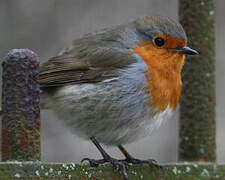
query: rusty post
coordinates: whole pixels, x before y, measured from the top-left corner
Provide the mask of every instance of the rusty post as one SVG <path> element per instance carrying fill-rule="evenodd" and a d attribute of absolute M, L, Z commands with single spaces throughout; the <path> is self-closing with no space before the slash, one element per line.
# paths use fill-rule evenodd
<path fill-rule="evenodd" d="M 2 109 L 3 113 L 2 122 L 2 161 L 9 161 L 16 160 L 21 161 L 36 160 L 40 160 L 40 110 L 39 106 L 40 98 L 40 89 L 38 81 L 39 71 L 39 59 L 37 55 L 33 52 L 27 49 L 12 49 L 4 59 L 2 64 L 3 68 L 3 75 L 2 82 L 3 80 L 2 91 Z"/>
<path fill-rule="evenodd" d="M 201 0 L 180 0 L 179 13 L 180 21 L 186 31 L 189 42 L 188 41 L 189 46 L 199 51 L 201 55 L 197 56 L 188 56 L 183 70 L 183 85 L 181 101 L 180 116 L 180 136 L 179 159 L 187 161 L 216 161 L 216 131 L 215 108 L 215 0 L 209 0 L 205 1 Z"/>

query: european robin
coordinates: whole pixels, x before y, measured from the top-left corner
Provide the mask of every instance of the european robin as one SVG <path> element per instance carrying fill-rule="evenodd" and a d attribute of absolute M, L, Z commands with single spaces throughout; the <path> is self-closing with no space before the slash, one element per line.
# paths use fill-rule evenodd
<path fill-rule="evenodd" d="M 52 108 L 61 120 L 75 133 L 86 139 L 91 139 L 103 156 L 103 159 L 97 160 L 86 158 L 83 160 L 88 160 L 91 166 L 96 166 L 102 163 L 109 162 L 115 166 L 123 167 L 125 173 L 125 165 L 128 163 L 146 163 L 158 166 L 155 161 L 149 160 L 139 160 L 134 158 L 126 151 L 122 145 L 135 141 L 149 134 L 154 130 L 158 128 L 162 121 L 168 118 L 176 108 L 180 97 L 182 85 L 181 72 L 185 59 L 185 54 L 195 55 L 199 53 L 187 46 L 187 37 L 181 25 L 168 18 L 158 17 L 143 17 L 128 23 L 120 25 L 91 34 L 88 34 L 81 38 L 74 41 L 71 47 L 64 50 L 57 56 L 50 59 L 46 62 L 42 64 L 40 72 L 40 83 L 43 93 L 42 103 Z M 117 146 L 125 156 L 126 160 L 118 160 L 113 158 L 106 153 L 98 142 L 108 145 Z"/>

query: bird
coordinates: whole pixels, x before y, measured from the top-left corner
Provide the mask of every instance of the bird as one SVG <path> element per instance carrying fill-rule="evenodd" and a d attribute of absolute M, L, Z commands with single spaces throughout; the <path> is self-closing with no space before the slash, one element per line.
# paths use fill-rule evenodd
<path fill-rule="evenodd" d="M 182 88 L 181 72 L 185 61 L 185 55 L 195 55 L 199 54 L 197 51 L 187 46 L 187 36 L 182 26 L 177 22 L 167 17 L 155 16 L 144 16 L 128 22 L 87 34 L 80 38 L 73 41 L 71 46 L 62 50 L 57 56 L 51 58 L 40 66 L 40 72 L 39 81 L 42 92 L 41 101 L 41 106 L 52 109 L 55 113 L 73 133 L 78 135 L 83 138 L 91 140 L 100 152 L 103 158 L 98 160 L 87 158 L 82 159 L 88 161 L 92 167 L 106 162 L 110 163 L 115 167 L 122 167 L 125 179 L 127 179 L 126 166 L 129 163 L 138 164 L 145 163 L 154 165 L 160 167 L 154 159 L 144 160 L 138 160 L 128 153 L 124 147 L 124 145 L 138 140 L 149 135 L 158 128 L 163 121 L 170 118 L 175 111 L 179 102 Z M 122 161 L 112 157 L 102 148 L 101 144 L 118 147 L 125 157 Z"/>

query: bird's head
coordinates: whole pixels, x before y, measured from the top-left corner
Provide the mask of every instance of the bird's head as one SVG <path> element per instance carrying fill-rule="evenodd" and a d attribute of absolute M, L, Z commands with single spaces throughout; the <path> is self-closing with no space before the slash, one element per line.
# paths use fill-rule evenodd
<path fill-rule="evenodd" d="M 135 47 L 134 50 L 136 52 L 147 60 L 148 59 L 154 63 L 162 63 L 162 65 L 171 65 L 175 63 L 179 63 L 184 59 L 184 55 L 195 55 L 200 54 L 196 51 L 187 46 L 187 39 L 186 34 L 181 25 L 172 20 L 168 18 L 161 17 L 155 16 L 140 18 L 133 22 L 137 31 L 142 39 L 138 43 L 138 47 Z"/>
<path fill-rule="evenodd" d="M 148 88 L 150 92 L 150 98 L 154 100 L 151 101 L 156 109 L 163 110 L 169 105 L 174 109 L 175 109 L 178 103 L 180 95 L 182 83 L 180 74 L 184 63 L 185 55 L 193 55 L 200 54 L 196 51 L 187 46 L 187 38 L 185 33 L 181 25 L 167 18 L 157 17 L 145 17 L 135 20 L 133 23 L 139 36 L 140 36 L 140 40 L 137 45 L 133 49 L 134 53 L 138 54 L 144 60 L 148 67 L 147 72 L 150 76 L 148 83 Z"/>

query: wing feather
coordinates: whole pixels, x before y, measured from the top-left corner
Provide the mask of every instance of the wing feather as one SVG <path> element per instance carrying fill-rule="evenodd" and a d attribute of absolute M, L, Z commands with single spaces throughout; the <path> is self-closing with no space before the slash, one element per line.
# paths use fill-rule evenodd
<path fill-rule="evenodd" d="M 40 72 L 40 76 L 39 80 L 41 87 L 63 86 L 64 84 L 79 83 L 98 82 L 106 79 L 118 76 L 118 69 L 122 69 L 137 61 L 131 49 L 125 46 L 122 42 L 113 37 L 111 41 L 110 38 L 103 34 L 104 35 L 98 35 L 88 36 L 75 41 L 74 42 L 71 48 L 66 49 L 57 56 L 50 59 L 46 62 L 41 65 Z"/>

